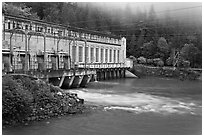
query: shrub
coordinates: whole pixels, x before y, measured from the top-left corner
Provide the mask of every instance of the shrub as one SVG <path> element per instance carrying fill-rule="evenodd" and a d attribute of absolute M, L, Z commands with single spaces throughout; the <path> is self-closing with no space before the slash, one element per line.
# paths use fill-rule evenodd
<path fill-rule="evenodd" d="M 186 60 L 180 59 L 179 59 L 178 63 L 178 67 L 183 68 L 189 68 L 190 66 L 190 62 Z"/>
<path fill-rule="evenodd" d="M 129 59 L 133 59 L 131 60 L 136 61 L 138 60 L 133 56 L 129 56 Z"/>
<path fill-rule="evenodd" d="M 137 59 L 140 64 L 146 64 L 146 58 L 145 58 L 141 56 L 142 57 L 140 57 Z"/>
<path fill-rule="evenodd" d="M 60 89 L 45 82 L 41 80 L 35 80 L 30 78 L 30 77 L 19 75 L 14 76 L 10 76 L 6 75 L 7 76 L 3 76 L 2 90 L 3 118 L 3 124 L 11 124 L 16 123 L 23 122 L 26 120 L 38 120 L 53 116 L 59 115 L 67 113 L 75 113 L 80 112 L 83 107 L 83 100 L 78 98 L 77 96 L 70 93 L 66 93 L 64 92 Z"/>
<path fill-rule="evenodd" d="M 189 68 L 190 66 L 190 61 L 185 61 L 187 60 L 183 61 L 183 67 L 185 68 Z"/>
<path fill-rule="evenodd" d="M 166 63 L 168 66 L 172 66 L 173 64 L 173 60 L 170 56 L 166 61 Z"/>
<path fill-rule="evenodd" d="M 157 62 L 157 66 L 162 67 L 164 66 L 164 62 L 161 60 Z"/>
<path fill-rule="evenodd" d="M 156 58 L 154 59 L 153 60 L 153 64 L 154 66 L 158 66 L 158 62 L 162 63 L 160 62 L 162 61 L 163 62 L 160 58 Z"/>
<path fill-rule="evenodd" d="M 2 81 L 2 117 L 5 123 L 15 123 L 21 121 L 31 113 L 32 111 L 31 107 L 30 107 L 33 100 L 32 94 L 26 89 L 24 87 L 21 82 L 18 81 L 13 79 L 11 76 L 5 76 Z"/>
<path fill-rule="evenodd" d="M 199 51 L 197 47 L 192 44 L 185 44 L 183 48 L 181 50 L 181 56 L 184 60 L 188 60 L 191 64 L 191 68 L 192 66 L 193 68 L 196 61 L 196 59 L 199 55 Z"/>
<path fill-rule="evenodd" d="M 153 59 L 147 59 L 147 64 L 149 65 L 153 65 L 154 63 Z"/>

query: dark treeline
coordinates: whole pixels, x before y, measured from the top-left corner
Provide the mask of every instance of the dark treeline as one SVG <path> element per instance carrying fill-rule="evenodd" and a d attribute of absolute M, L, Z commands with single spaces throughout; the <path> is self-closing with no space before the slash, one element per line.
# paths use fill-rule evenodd
<path fill-rule="evenodd" d="M 165 65 L 169 65 L 165 61 L 172 57 L 171 56 L 172 51 L 180 51 L 182 56 L 183 60 L 189 61 L 191 67 L 202 67 L 202 23 L 197 21 L 190 18 L 184 19 L 175 18 L 176 12 L 171 13 L 171 10 L 165 10 L 162 18 L 155 10 L 153 4 L 150 8 L 149 11 L 138 8 L 134 11 L 131 10 L 130 4 L 127 4 L 124 9 L 108 8 L 107 9 L 105 5 L 97 6 L 93 3 L 59 2 L 44 2 L 40 3 L 34 2 L 28 2 L 24 3 L 20 2 L 17 3 L 3 3 L 3 12 L 11 14 L 18 14 L 13 7 L 18 7 L 22 13 L 18 13 L 22 16 L 25 16 L 56 23 L 78 27 L 93 30 L 104 32 L 104 33 L 117 35 L 122 37 L 126 37 L 127 41 L 127 56 L 133 56 L 137 58 L 142 56 L 149 59 L 160 58 L 163 60 Z"/>

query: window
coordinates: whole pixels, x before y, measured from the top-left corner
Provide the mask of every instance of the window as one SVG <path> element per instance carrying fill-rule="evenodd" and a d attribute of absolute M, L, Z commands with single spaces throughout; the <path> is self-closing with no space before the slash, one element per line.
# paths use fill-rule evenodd
<path fill-rule="evenodd" d="M 76 46 L 73 46 L 72 49 L 72 61 L 75 62 L 76 60 Z"/>
<path fill-rule="evenodd" d="M 110 49 L 110 53 L 109 56 L 110 54 L 109 58 L 109 62 L 112 62 L 112 49 Z"/>
<path fill-rule="evenodd" d="M 105 62 L 104 61 L 103 56 L 104 58 L 104 49 L 101 49 L 101 63 Z"/>
<path fill-rule="evenodd" d="M 8 29 L 10 29 L 10 22 L 8 22 Z"/>
<path fill-rule="evenodd" d="M 99 62 L 99 48 L 96 48 L 96 54 L 95 52 L 96 58 L 96 62 Z"/>
<path fill-rule="evenodd" d="M 32 30 L 32 25 L 30 23 L 30 30 Z"/>
<path fill-rule="evenodd" d="M 58 30 L 58 36 L 62 36 L 62 31 L 60 30 Z"/>
<path fill-rule="evenodd" d="M 79 62 L 83 62 L 83 47 L 80 46 L 79 49 Z"/>
<path fill-rule="evenodd" d="M 94 62 L 94 48 L 91 48 L 91 62 Z"/>
<path fill-rule="evenodd" d="M 88 51 L 88 47 L 86 47 L 85 50 L 85 54 L 86 62 L 89 62 L 88 58 L 89 59 L 88 57 L 89 53 Z"/>
<path fill-rule="evenodd" d="M 114 64 L 116 61 L 116 50 L 114 50 Z"/>
<path fill-rule="evenodd" d="M 41 28 L 37 27 L 37 32 L 39 32 L 39 29 Z"/>
<path fill-rule="evenodd" d="M 51 34 L 53 34 L 53 28 L 51 28 Z"/>
<path fill-rule="evenodd" d="M 17 29 L 21 29 L 20 24 L 21 23 L 17 22 Z"/>
<path fill-rule="evenodd" d="M 119 60 L 120 53 L 119 55 L 120 51 L 118 49 L 117 52 L 118 50 L 117 54 L 118 56 L 117 58 L 118 62 L 117 60 L 118 64 L 120 59 Z"/>
<path fill-rule="evenodd" d="M 13 22 L 13 28 L 15 28 L 15 22 Z"/>
<path fill-rule="evenodd" d="M 25 30 L 28 30 L 28 25 L 25 25 Z"/>
<path fill-rule="evenodd" d="M 50 33 L 50 28 L 49 29 L 48 27 L 47 32 Z"/>
<path fill-rule="evenodd" d="M 76 33 L 76 37 L 79 37 L 80 35 L 77 31 Z"/>
<path fill-rule="evenodd" d="M 108 62 L 108 49 L 105 49 L 105 62 Z"/>

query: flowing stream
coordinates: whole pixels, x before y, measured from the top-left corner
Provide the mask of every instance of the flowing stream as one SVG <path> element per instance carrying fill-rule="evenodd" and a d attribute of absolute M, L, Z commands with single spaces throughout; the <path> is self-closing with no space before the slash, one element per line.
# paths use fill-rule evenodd
<path fill-rule="evenodd" d="M 190 134 L 202 134 L 202 82 L 198 80 L 194 81 L 182 81 L 175 79 L 161 78 L 157 78 L 149 77 L 151 78 L 137 79 L 118 79 L 106 81 L 93 82 L 86 88 L 67 90 L 65 91 L 77 93 L 79 97 L 85 99 L 85 105 L 90 106 L 90 110 L 81 114 L 64 116 L 37 122 L 32 122 L 27 125 L 24 125 L 13 127 L 3 129 L 3 134 L 52 134 L 50 135 L 59 134 L 63 135 L 72 134 L 83 135 L 87 134 L 96 135 L 125 135 L 129 134 L 136 135 L 156 135 L 161 134 L 165 135 Z"/>

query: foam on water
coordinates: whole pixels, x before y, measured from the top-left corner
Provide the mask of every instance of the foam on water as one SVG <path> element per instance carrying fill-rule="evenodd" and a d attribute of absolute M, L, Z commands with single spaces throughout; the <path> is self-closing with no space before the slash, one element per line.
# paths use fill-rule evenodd
<path fill-rule="evenodd" d="M 79 97 L 85 99 L 85 101 L 91 102 L 91 103 L 100 105 L 104 106 L 104 111 L 111 110 L 123 110 L 133 112 L 139 114 L 137 113 L 152 112 L 156 113 L 169 114 L 173 113 L 182 114 L 187 113 L 189 114 L 196 115 L 195 111 L 197 107 L 201 107 L 192 102 L 184 102 L 174 99 L 171 98 L 152 95 L 150 95 L 142 93 L 116 94 L 112 94 L 113 91 L 101 90 L 95 90 L 93 91 L 85 89 L 80 89 L 82 90 L 71 90 L 71 92 L 77 93 Z"/>

